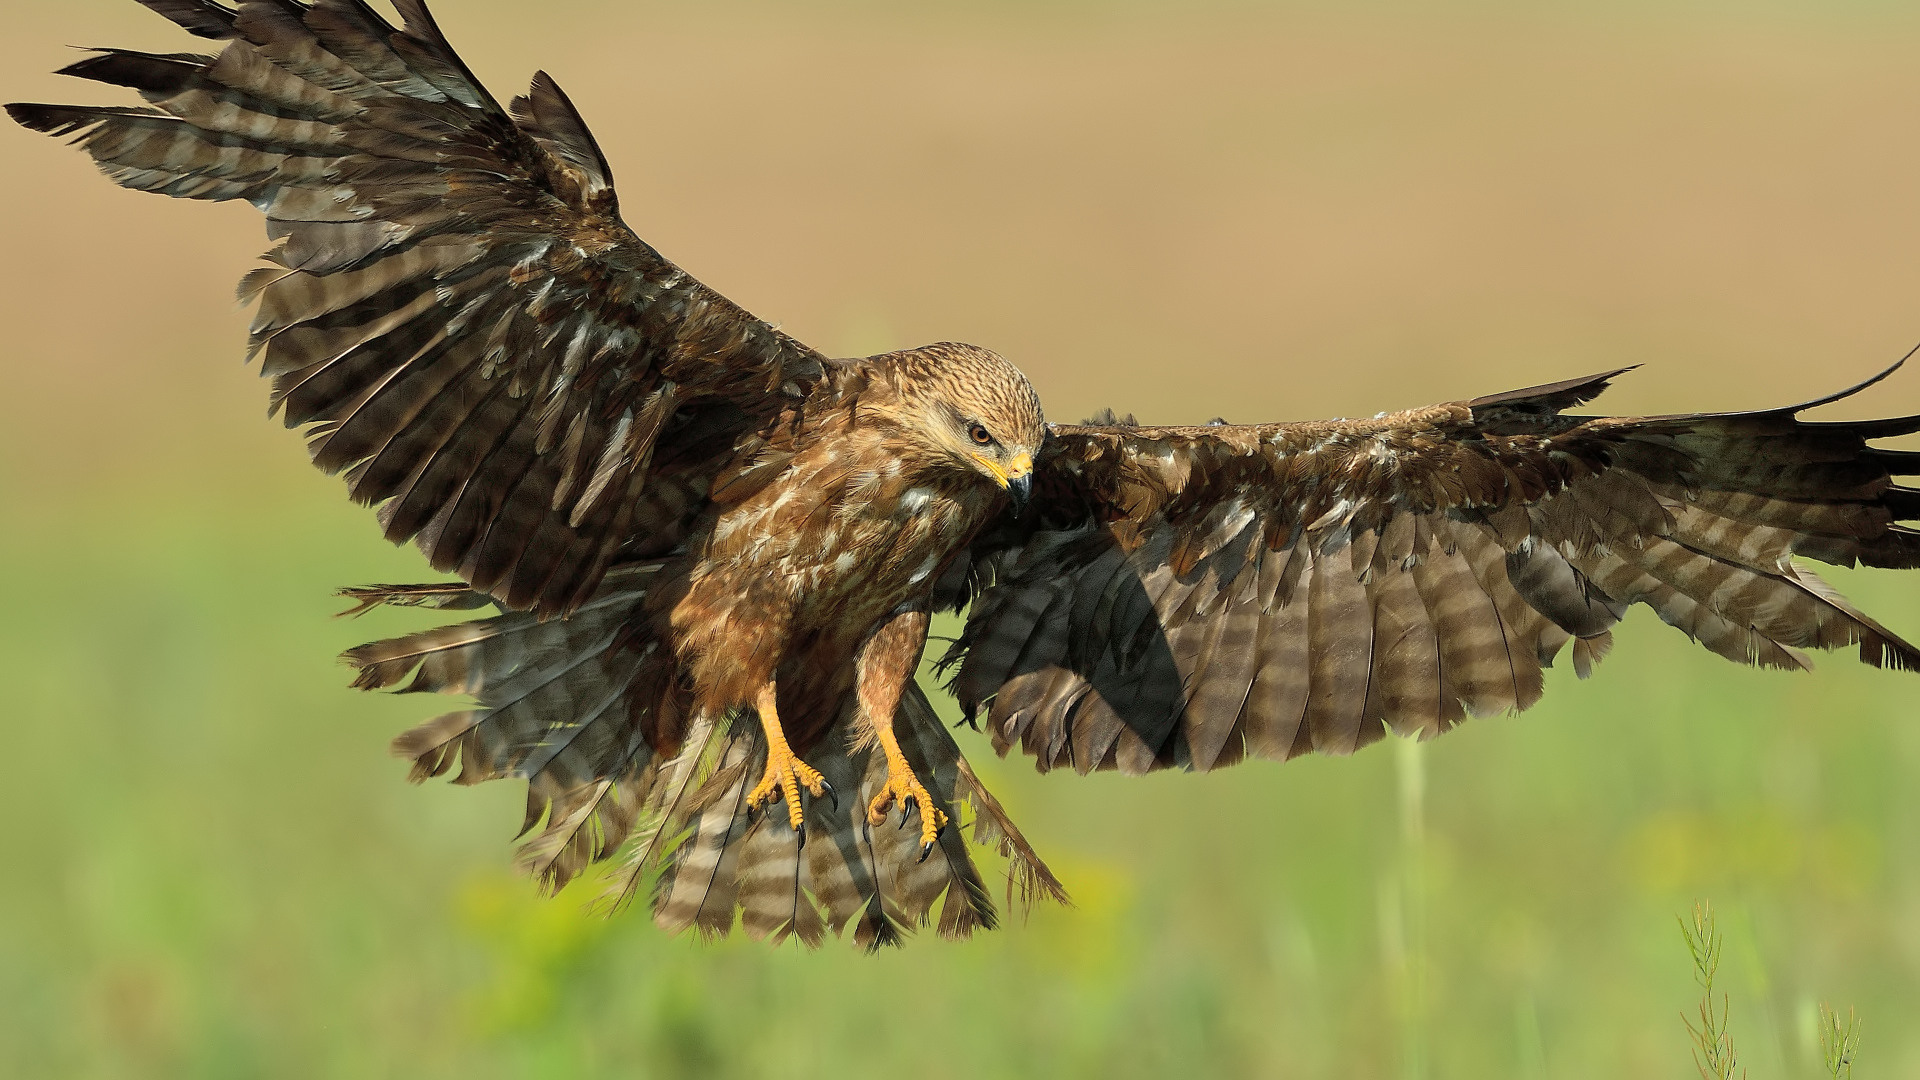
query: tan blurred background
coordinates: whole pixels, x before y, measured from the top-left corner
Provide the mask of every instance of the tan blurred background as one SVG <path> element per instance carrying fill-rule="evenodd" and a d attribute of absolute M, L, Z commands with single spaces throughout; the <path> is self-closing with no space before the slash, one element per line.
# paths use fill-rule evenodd
<path fill-rule="evenodd" d="M 1920 683 L 1830 660 L 1810 679 L 1748 673 L 1690 651 L 1644 613 L 1592 685 L 1559 674 L 1527 720 L 1483 722 L 1424 751 L 1126 783 L 992 771 L 1083 905 L 965 947 L 926 940 L 879 960 L 661 941 L 642 918 L 582 920 L 576 900 L 538 901 L 504 870 L 518 794 L 404 787 L 382 744 L 423 709 L 349 697 L 329 654 L 383 628 L 328 623 L 330 586 L 421 576 L 263 414 L 266 389 L 239 363 L 245 320 L 229 297 L 264 237 L 251 208 L 171 202 L 114 188 L 55 140 L 0 130 L 0 525 L 11 782 L 0 789 L 11 868 L 0 875 L 0 1070 L 15 1075 L 821 1075 L 875 1075 L 1690 1076 L 1678 1014 L 1694 993 L 1671 916 L 1705 894 L 1730 911 L 1733 1019 L 1754 1077 L 1812 1075 L 1816 1001 L 1857 1002 L 1868 1020 L 1862 1075 L 1920 1074 L 1919 799 Z M 683 268 L 813 345 L 845 355 L 953 338 L 990 345 L 1026 369 L 1057 421 L 1109 405 L 1163 422 L 1365 414 L 1644 362 L 1600 406 L 1631 413 L 1786 404 L 1857 381 L 1920 342 L 1920 14 L 1894 4 L 1158 3 L 816 4 L 440 1 L 435 10 L 472 67 L 503 99 L 544 66 L 577 100 L 614 164 L 628 222 Z M 0 45 L 0 98 L 112 102 L 111 91 L 47 75 L 84 43 L 173 51 L 201 45 L 129 0 L 14 3 Z M 1920 589 L 1881 573 L 1843 584 L 1893 628 L 1920 634 Z M 1920 369 L 1835 415 L 1920 413 Z M 917 987 L 951 1019 L 916 1011 Z"/>

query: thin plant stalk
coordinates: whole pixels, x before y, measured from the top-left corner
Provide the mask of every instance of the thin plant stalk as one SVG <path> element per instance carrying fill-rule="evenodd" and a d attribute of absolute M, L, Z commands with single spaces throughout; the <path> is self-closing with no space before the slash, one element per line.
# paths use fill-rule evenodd
<path fill-rule="evenodd" d="M 1395 739 L 1397 791 L 1401 822 L 1401 933 L 1404 951 L 1400 1001 L 1402 1075 L 1408 1080 L 1425 1080 L 1429 1074 L 1428 1017 L 1427 887 L 1425 810 L 1426 790 L 1424 743 L 1417 738 Z"/>
<path fill-rule="evenodd" d="M 1700 901 L 1693 909 L 1691 920 L 1680 918 L 1680 927 L 1694 964 L 1695 978 L 1702 994 L 1695 1018 L 1682 1013 L 1683 1022 L 1694 1045 L 1694 1061 L 1703 1080 L 1732 1080 L 1737 1075 L 1744 1078 L 1747 1073 L 1738 1067 L 1735 1047 L 1729 1028 L 1729 998 L 1721 993 L 1716 1003 L 1715 982 L 1722 952 L 1723 941 L 1710 902 Z"/>
<path fill-rule="evenodd" d="M 1829 1076 L 1836 1080 L 1850 1080 L 1852 1060 L 1857 1050 L 1859 1039 L 1859 1019 L 1850 1006 L 1844 1026 L 1832 1007 L 1824 1001 L 1819 1007 L 1819 1033 L 1823 1062 Z"/>

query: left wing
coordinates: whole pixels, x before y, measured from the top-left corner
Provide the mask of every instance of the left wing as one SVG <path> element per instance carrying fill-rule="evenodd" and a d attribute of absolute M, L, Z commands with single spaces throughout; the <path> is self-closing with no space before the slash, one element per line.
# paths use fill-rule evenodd
<path fill-rule="evenodd" d="M 982 588 L 946 664 L 960 666 L 954 688 L 970 717 L 984 716 L 998 751 L 1018 743 L 1043 768 L 1208 769 L 1252 755 L 1284 759 L 1310 751 L 1345 754 L 1392 731 L 1429 738 L 1474 715 L 1523 710 L 1542 696 L 1542 671 L 1568 643 L 1580 676 L 1611 647 L 1610 628 L 1637 601 L 1720 656 L 1749 664 L 1806 669 L 1806 649 L 1857 645 L 1863 662 L 1920 671 L 1920 652 L 1857 610 L 1795 559 L 1901 568 L 1920 566 L 1920 533 L 1896 523 L 1920 518 L 1920 493 L 1891 479 L 1920 472 L 1920 454 L 1874 448 L 1868 441 L 1920 431 L 1920 417 L 1845 423 L 1805 423 L 1796 414 L 1863 389 L 1891 372 L 1823 400 L 1771 411 L 1636 418 L 1566 416 L 1561 411 L 1597 396 L 1618 372 L 1367 419 L 1272 425 L 1150 428 L 1121 424 L 1055 427 L 1037 466 L 1034 505 L 983 533 L 957 571 Z M 965 603 L 965 587 L 943 599 Z"/>

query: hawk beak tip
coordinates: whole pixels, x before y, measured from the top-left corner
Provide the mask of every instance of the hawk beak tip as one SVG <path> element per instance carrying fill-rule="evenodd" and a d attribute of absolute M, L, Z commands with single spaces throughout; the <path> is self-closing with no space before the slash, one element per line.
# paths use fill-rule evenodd
<path fill-rule="evenodd" d="M 1023 513 L 1030 500 L 1032 487 L 1032 473 L 1028 472 L 1015 477 L 1010 477 L 1006 482 L 1006 489 L 1010 496 L 1016 514 Z"/>

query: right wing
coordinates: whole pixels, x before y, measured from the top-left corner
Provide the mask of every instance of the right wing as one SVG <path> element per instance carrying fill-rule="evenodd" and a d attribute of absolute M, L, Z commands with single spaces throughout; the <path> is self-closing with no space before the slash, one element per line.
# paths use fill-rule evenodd
<path fill-rule="evenodd" d="M 181 198 L 250 201 L 267 215 L 274 265 L 247 275 L 240 295 L 259 299 L 250 342 L 289 426 L 310 425 L 312 461 L 327 472 L 345 471 L 352 498 L 378 507 L 389 540 L 415 540 L 436 569 L 453 572 L 510 607 L 565 614 L 589 598 L 615 555 L 658 555 L 678 542 L 711 477 L 731 458 L 736 437 L 766 425 L 822 378 L 823 358 L 694 280 L 642 241 L 619 220 L 608 165 L 573 105 L 544 72 L 508 114 L 477 82 L 444 38 L 421 0 L 396 0 L 405 29 L 394 29 L 361 0 L 250 0 L 233 8 L 211 0 L 140 0 L 198 36 L 228 41 L 218 57 L 104 50 L 62 72 L 139 91 L 149 108 L 11 104 L 7 111 L 24 126 L 76 140 L 117 184 Z"/>

